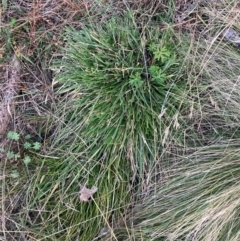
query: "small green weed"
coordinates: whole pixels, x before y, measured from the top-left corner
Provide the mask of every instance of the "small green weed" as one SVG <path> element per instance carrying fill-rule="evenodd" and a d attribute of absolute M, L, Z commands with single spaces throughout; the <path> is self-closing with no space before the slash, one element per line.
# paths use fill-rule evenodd
<path fill-rule="evenodd" d="M 10 140 L 18 141 L 20 136 L 19 135 L 19 134 L 13 131 L 9 131 L 7 135 L 7 138 Z"/>
<path fill-rule="evenodd" d="M 13 170 L 11 174 L 11 177 L 15 179 L 19 178 L 19 172 L 17 170 Z"/>
<path fill-rule="evenodd" d="M 12 160 L 16 160 L 20 159 L 22 154 L 24 155 L 24 159 L 23 160 L 24 164 L 28 165 L 31 161 L 31 160 L 30 156 L 23 152 L 30 151 L 39 151 L 41 148 L 41 143 L 39 142 L 33 142 L 29 139 L 31 139 L 31 135 L 27 135 L 24 137 L 24 141 L 23 146 L 25 150 L 26 151 L 18 151 L 18 152 L 11 150 L 11 148 L 8 150 L 6 150 L 2 148 L 1 149 L 0 151 L 3 153 L 7 153 L 6 154 L 7 159 Z M 20 139 L 20 134 L 14 131 L 9 131 L 7 134 L 7 139 L 18 143 L 19 145 Z"/>

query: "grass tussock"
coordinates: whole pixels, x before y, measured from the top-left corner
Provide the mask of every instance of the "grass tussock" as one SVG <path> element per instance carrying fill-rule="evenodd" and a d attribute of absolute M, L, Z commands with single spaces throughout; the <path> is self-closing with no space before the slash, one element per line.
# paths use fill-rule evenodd
<path fill-rule="evenodd" d="M 69 30 L 66 39 L 68 45 L 65 50 L 63 59 L 54 68 L 60 70 L 55 80 L 62 84 L 58 94 L 71 93 L 70 101 L 63 106 L 65 123 L 56 142 L 58 147 L 68 145 L 71 150 L 79 151 L 84 149 L 97 159 L 99 159 L 110 151 L 112 154 L 119 153 L 121 159 L 131 162 L 133 169 L 138 171 L 141 176 L 145 163 L 151 165 L 159 154 L 162 147 L 172 142 L 181 144 L 181 129 L 184 124 L 180 111 L 189 106 L 187 95 L 188 84 L 184 78 L 183 67 L 181 61 L 181 48 L 171 29 L 166 30 L 156 29 L 158 25 L 138 27 L 133 12 L 129 12 L 123 19 L 118 18 L 107 21 L 103 24 L 96 26 L 90 23 L 83 27 L 81 31 Z"/>
<path fill-rule="evenodd" d="M 239 239 L 239 191 L 240 187 L 239 182 L 239 149 L 238 140 L 220 143 L 222 145 L 211 146 L 200 149 L 190 155 L 185 157 L 178 170 L 177 174 L 173 175 L 172 179 L 163 186 L 158 188 L 154 185 L 152 192 L 135 207 L 129 215 L 125 224 L 122 224 L 122 229 L 116 226 L 115 234 L 118 240 L 186 240 L 193 241 L 208 240 L 219 241 L 226 240 L 231 241 Z"/>

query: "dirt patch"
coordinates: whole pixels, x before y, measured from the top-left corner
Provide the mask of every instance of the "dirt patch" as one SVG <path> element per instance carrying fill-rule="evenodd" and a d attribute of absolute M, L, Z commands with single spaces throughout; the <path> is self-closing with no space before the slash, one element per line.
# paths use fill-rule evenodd
<path fill-rule="evenodd" d="M 14 55 L 12 61 L 6 69 L 6 83 L 2 84 L 2 87 L 0 93 L 1 98 L 0 107 L 0 147 L 4 145 L 5 141 L 5 137 L 8 130 L 10 124 L 13 118 L 15 110 L 14 106 L 15 98 L 18 95 L 20 86 L 20 63 L 16 55 Z"/>

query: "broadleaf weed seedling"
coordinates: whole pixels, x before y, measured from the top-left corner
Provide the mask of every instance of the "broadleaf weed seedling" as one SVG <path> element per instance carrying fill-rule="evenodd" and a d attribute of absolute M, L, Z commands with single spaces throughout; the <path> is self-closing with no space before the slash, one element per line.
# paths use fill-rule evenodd
<path fill-rule="evenodd" d="M 18 141 L 20 136 L 19 135 L 19 134 L 13 131 L 9 131 L 7 135 L 7 138 L 10 140 Z"/>
<path fill-rule="evenodd" d="M 166 62 L 171 56 L 171 51 L 165 46 L 158 45 L 154 43 L 151 43 L 149 47 L 149 50 L 153 53 L 154 57 L 156 60 L 160 60 L 162 62 Z"/>
<path fill-rule="evenodd" d="M 41 148 L 41 143 L 39 142 L 31 142 L 31 134 L 30 136 L 29 134 L 24 137 L 24 141 L 23 146 L 25 150 L 32 151 L 39 151 Z M 22 152 L 20 151 L 17 152 L 10 149 L 8 150 L 3 149 L 5 148 L 1 148 L 1 152 L 6 154 L 7 159 L 11 160 L 15 160 L 15 161 L 21 158 L 21 156 Z M 20 134 L 14 131 L 9 131 L 7 134 L 7 139 L 15 142 L 19 142 L 20 140 Z M 24 158 L 23 160 L 24 164 L 28 165 L 31 161 L 31 159 L 29 155 L 26 155 L 24 152 Z"/>

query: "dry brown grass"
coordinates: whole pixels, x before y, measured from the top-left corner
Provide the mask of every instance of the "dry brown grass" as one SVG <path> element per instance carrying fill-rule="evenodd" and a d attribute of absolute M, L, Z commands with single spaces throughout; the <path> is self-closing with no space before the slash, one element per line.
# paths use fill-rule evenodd
<path fill-rule="evenodd" d="M 28 132 L 38 134 L 39 118 L 35 117 L 43 117 L 49 114 L 55 102 L 55 98 L 52 89 L 52 82 L 53 78 L 51 70 L 49 69 L 53 56 L 57 54 L 62 43 L 61 39 L 61 35 L 65 27 L 68 25 L 79 27 L 82 22 L 78 20 L 86 14 L 91 5 L 89 1 L 76 1 L 64 0 L 60 1 L 48 0 L 20 1 L 15 1 L 9 2 L 6 11 L 1 11 L 0 18 L 0 40 L 3 44 L 0 49 L 1 72 L 0 83 L 2 97 L 6 89 L 6 83 L 9 81 L 7 73 L 11 60 L 14 55 L 18 56 L 20 62 L 21 70 L 18 74 L 21 83 L 15 89 L 15 93 L 18 97 L 15 101 L 14 107 L 11 111 L 13 118 L 12 128 L 19 132 Z"/>

